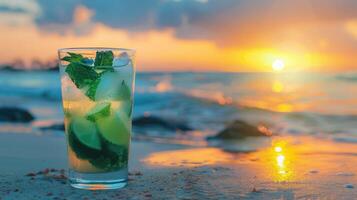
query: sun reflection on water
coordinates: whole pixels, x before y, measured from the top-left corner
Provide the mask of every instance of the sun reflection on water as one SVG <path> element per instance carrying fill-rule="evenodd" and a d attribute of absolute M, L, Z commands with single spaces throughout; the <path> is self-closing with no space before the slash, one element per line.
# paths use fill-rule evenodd
<path fill-rule="evenodd" d="M 275 152 L 279 153 L 282 152 L 282 147 L 278 146 L 277 146 L 274 148 Z"/>
<path fill-rule="evenodd" d="M 271 110 L 278 112 L 286 113 L 290 112 L 303 111 L 306 107 L 305 103 L 298 101 L 305 90 L 311 90 L 312 88 L 305 89 L 303 85 L 295 82 L 291 80 L 292 78 L 281 75 L 279 76 L 275 76 L 261 80 L 261 82 L 249 82 L 245 87 L 255 91 L 256 95 L 248 98 L 240 98 L 238 101 L 241 105 Z M 297 80 L 296 75 L 291 75 Z"/>
<path fill-rule="evenodd" d="M 254 165 L 256 161 L 261 164 L 262 168 L 258 171 L 256 173 L 262 176 L 268 175 L 269 179 L 276 182 L 282 182 L 291 181 L 296 178 L 294 171 L 295 150 L 295 146 L 291 144 L 289 140 L 281 139 L 283 138 L 277 139 L 277 138 L 272 141 L 271 146 L 259 150 L 251 154 L 233 153 L 228 152 L 215 148 L 198 148 L 177 150 L 158 152 L 153 153 L 141 161 L 152 167 L 194 167 L 208 165 L 219 165 L 224 163 L 233 166 L 237 166 L 238 169 L 241 164 L 247 164 L 247 162 Z"/>
<path fill-rule="evenodd" d="M 222 150 L 214 148 L 196 148 L 190 149 L 168 151 L 151 153 L 148 157 L 143 160 L 146 164 L 153 166 L 178 167 L 176 166 L 185 167 L 190 167 L 215 164 L 232 160 L 232 155 L 224 152 Z"/>
<path fill-rule="evenodd" d="M 293 110 L 293 105 L 292 105 L 288 103 L 280 103 L 282 104 L 278 104 L 276 107 L 276 110 L 280 112 L 292 112 Z"/>
<path fill-rule="evenodd" d="M 273 163 L 273 173 L 272 171 L 273 180 L 279 182 L 288 181 L 292 179 L 293 173 L 292 164 L 291 166 L 293 154 L 291 149 L 289 149 L 286 141 L 273 141 L 271 152 Z"/>
<path fill-rule="evenodd" d="M 276 93 L 281 93 L 284 89 L 284 85 L 281 81 L 275 80 L 272 85 L 272 91 Z"/>

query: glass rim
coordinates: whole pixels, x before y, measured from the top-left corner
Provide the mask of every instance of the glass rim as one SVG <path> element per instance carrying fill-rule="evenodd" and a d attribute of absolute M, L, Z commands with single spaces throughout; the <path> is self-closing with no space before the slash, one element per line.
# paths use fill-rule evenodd
<path fill-rule="evenodd" d="M 130 55 L 134 55 L 136 51 L 135 49 L 124 48 L 108 47 L 71 47 L 67 48 L 59 48 L 58 50 L 59 54 L 61 52 L 65 52 L 82 51 L 90 50 L 95 51 L 113 51 L 126 52 L 130 54 Z"/>

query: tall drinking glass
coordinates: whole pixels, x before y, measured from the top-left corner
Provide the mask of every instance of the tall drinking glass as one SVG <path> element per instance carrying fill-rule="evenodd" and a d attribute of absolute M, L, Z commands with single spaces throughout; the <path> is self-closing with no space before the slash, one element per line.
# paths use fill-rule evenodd
<path fill-rule="evenodd" d="M 133 95 L 134 89 L 135 69 L 134 50 L 115 48 L 65 48 L 58 51 L 60 63 L 60 68 L 62 91 L 63 106 L 65 117 L 65 129 L 68 149 L 69 171 L 69 177 L 70 183 L 74 188 L 89 189 L 111 189 L 122 188 L 127 184 L 128 170 L 128 157 L 132 125 Z"/>

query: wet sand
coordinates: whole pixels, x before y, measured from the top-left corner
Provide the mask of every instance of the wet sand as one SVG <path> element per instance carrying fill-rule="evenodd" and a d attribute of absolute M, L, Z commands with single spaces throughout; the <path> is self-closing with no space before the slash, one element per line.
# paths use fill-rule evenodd
<path fill-rule="evenodd" d="M 34 136 L 30 134 L 0 134 L 0 199 L 355 199 L 357 195 L 357 144 L 351 143 L 342 143 L 331 140 L 301 136 L 272 138 L 271 145 L 255 152 L 237 153 L 224 151 L 217 148 L 205 147 L 196 148 L 178 145 L 134 141 L 131 148 L 130 171 L 130 178 L 128 186 L 122 190 L 104 191 L 87 191 L 71 188 L 65 180 L 66 174 L 62 175 L 61 169 L 65 169 L 67 165 L 64 137 L 58 136 Z M 36 174 L 39 170 L 43 173 Z M 44 170 L 49 167 L 49 171 Z"/>

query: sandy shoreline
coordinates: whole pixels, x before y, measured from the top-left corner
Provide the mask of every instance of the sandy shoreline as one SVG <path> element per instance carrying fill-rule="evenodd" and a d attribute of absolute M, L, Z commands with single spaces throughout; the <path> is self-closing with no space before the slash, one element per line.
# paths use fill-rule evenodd
<path fill-rule="evenodd" d="M 228 153 L 216 148 L 195 148 L 169 144 L 161 144 L 133 141 L 132 146 L 129 170 L 132 174 L 128 186 L 122 190 L 110 191 L 86 191 L 74 189 L 62 181 L 50 176 L 37 175 L 33 177 L 25 175 L 32 172 L 37 172 L 46 168 L 52 168 L 57 169 L 51 174 L 58 175 L 57 170 L 67 168 L 64 137 L 46 135 L 42 136 L 11 134 L 0 134 L 1 177 L 0 184 L 0 199 L 144 199 L 302 199 L 354 199 L 357 195 L 357 151 L 357 145 L 352 143 L 338 143 L 323 139 L 318 139 L 309 137 L 281 138 L 274 139 L 271 147 L 253 153 Z"/>

